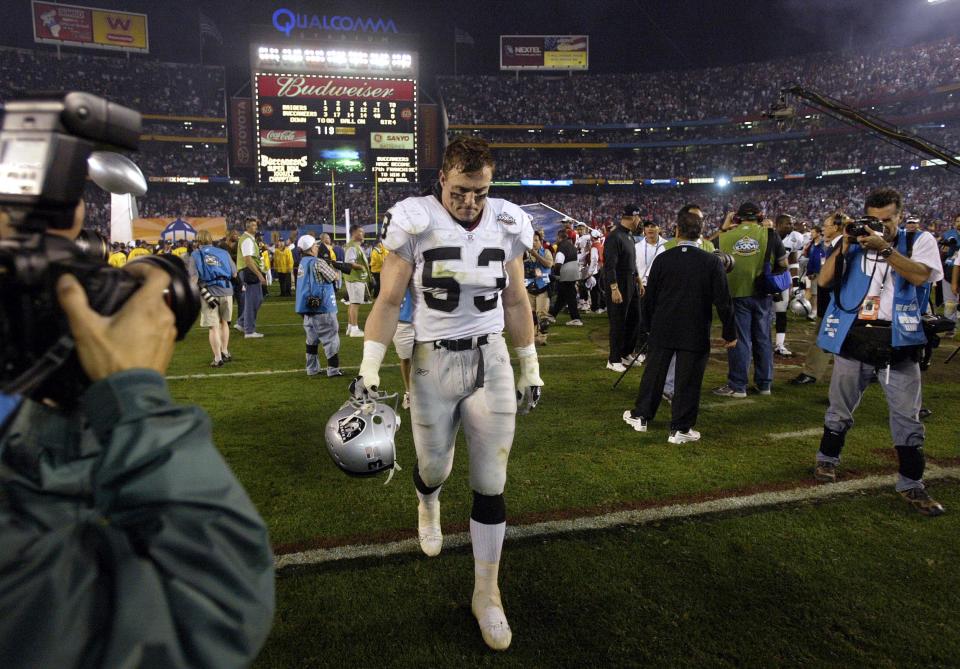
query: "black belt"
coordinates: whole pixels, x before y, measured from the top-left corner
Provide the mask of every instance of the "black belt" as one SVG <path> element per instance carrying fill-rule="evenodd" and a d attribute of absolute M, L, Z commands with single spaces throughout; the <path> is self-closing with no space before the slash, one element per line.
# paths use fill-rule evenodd
<path fill-rule="evenodd" d="M 434 349 L 443 348 L 454 352 L 470 350 L 477 347 L 479 356 L 475 384 L 475 388 L 484 388 L 485 367 L 483 355 L 481 347 L 488 343 L 488 335 L 483 335 L 475 338 L 470 338 L 443 340 L 435 340 L 433 343 Z"/>
<path fill-rule="evenodd" d="M 484 335 L 474 338 L 453 339 L 441 340 L 436 340 L 433 342 L 434 348 L 444 348 L 451 351 L 463 351 L 478 348 L 488 343 L 488 335 Z"/>

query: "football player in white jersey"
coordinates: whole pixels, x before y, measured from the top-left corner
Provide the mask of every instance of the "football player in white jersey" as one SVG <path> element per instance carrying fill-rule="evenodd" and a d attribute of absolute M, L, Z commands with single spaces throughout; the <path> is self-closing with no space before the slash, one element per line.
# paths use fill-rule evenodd
<path fill-rule="evenodd" d="M 523 253 L 532 247 L 533 228 L 529 216 L 515 204 L 488 197 L 495 165 L 487 143 L 483 139 L 462 136 L 453 140 L 445 151 L 438 189 L 433 195 L 403 199 L 386 213 L 384 243 L 388 251 L 381 274 L 382 290 L 365 325 L 366 335 L 360 373 L 350 389 L 357 397 L 379 386 L 379 368 L 397 325 L 398 311 L 408 284 L 412 290 L 415 338 L 410 391 L 412 428 L 417 458 L 414 481 L 418 498 L 418 536 L 423 553 L 436 556 L 442 547 L 439 493 L 452 468 L 457 431 L 462 422 L 469 455 L 469 481 L 474 492 L 470 528 L 475 564 L 475 585 L 471 606 L 487 645 L 499 651 L 508 647 L 512 636 L 499 595 L 498 574 L 506 517 L 503 494 L 517 411 L 525 412 L 535 406 L 542 387 L 523 272 Z M 508 350 L 502 332 L 506 325 L 519 361 L 520 373 L 515 392 Z"/>
<path fill-rule="evenodd" d="M 780 214 L 775 221 L 775 229 L 780 236 L 788 255 L 788 270 L 791 275 L 791 287 L 783 290 L 778 301 L 774 301 L 775 321 L 775 340 L 774 353 L 783 357 L 792 357 L 792 352 L 785 346 L 785 339 L 787 327 L 787 310 L 790 302 L 796 291 L 800 290 L 799 267 L 799 258 L 804 246 L 803 237 L 801 233 L 794 230 L 793 219 L 789 214 Z"/>

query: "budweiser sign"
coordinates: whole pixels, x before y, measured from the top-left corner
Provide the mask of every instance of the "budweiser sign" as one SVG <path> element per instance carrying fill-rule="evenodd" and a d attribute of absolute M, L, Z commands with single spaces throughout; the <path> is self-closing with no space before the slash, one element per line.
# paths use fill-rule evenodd
<path fill-rule="evenodd" d="M 412 101 L 414 97 L 414 84 L 413 80 L 365 79 L 316 75 L 257 75 L 258 93 L 260 97 L 300 98 L 351 99 L 375 101 L 386 100 L 401 100 Z"/>
<path fill-rule="evenodd" d="M 260 130 L 260 144 L 262 148 L 301 148 L 306 147 L 307 143 L 306 131 L 294 130 Z"/>

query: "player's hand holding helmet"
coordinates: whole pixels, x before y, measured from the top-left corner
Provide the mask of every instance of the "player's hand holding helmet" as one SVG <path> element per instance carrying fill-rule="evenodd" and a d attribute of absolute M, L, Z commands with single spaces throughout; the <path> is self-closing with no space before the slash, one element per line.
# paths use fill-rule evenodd
<path fill-rule="evenodd" d="M 364 342 L 364 350 L 358 376 L 351 383 L 349 389 L 351 397 L 356 400 L 367 400 L 378 396 L 377 390 L 380 384 L 379 370 L 386 351 L 386 346 L 380 342 L 368 340 Z"/>
<path fill-rule="evenodd" d="M 518 358 L 520 373 L 517 383 L 518 413 L 525 414 L 535 408 L 541 397 L 541 389 L 544 383 L 540 376 L 538 360 L 535 345 L 531 343 L 527 346 L 521 347 L 515 349 Z"/>

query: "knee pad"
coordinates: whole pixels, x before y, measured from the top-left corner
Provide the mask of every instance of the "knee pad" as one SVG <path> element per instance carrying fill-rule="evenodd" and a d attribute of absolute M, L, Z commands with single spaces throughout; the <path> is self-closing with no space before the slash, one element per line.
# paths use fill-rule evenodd
<path fill-rule="evenodd" d="M 842 431 L 834 431 L 825 426 L 821 441 L 819 450 L 824 455 L 831 457 L 839 458 L 841 452 L 844 445 L 846 430 Z"/>
<path fill-rule="evenodd" d="M 318 355 L 318 344 L 306 344 L 305 348 L 308 355 Z"/>
<path fill-rule="evenodd" d="M 473 503 L 471 513 L 471 519 L 481 524 L 494 525 L 506 522 L 506 516 L 505 503 L 503 494 L 495 495 L 483 495 L 475 491 L 473 493 Z"/>
<path fill-rule="evenodd" d="M 775 328 L 776 332 L 781 333 L 785 333 L 787 328 L 787 316 L 786 312 L 780 312 L 778 311 L 775 315 Z"/>
<path fill-rule="evenodd" d="M 916 481 L 922 480 L 925 467 L 925 458 L 923 448 L 919 446 L 895 446 L 898 455 L 899 465 L 899 473 L 906 478 Z"/>
<path fill-rule="evenodd" d="M 416 490 L 423 495 L 430 495 L 441 487 L 442 483 L 433 487 L 426 485 L 420 475 L 419 467 L 415 464 L 413 474 L 413 479 Z"/>

